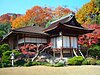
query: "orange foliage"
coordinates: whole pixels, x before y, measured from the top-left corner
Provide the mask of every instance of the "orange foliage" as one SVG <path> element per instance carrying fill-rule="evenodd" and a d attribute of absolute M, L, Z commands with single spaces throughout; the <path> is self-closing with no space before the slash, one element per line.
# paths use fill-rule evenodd
<path fill-rule="evenodd" d="M 90 2 L 85 4 L 85 6 L 84 4 L 80 10 L 79 8 L 79 10 L 76 14 L 77 21 L 82 24 L 86 23 L 84 24 L 90 24 L 92 19 L 94 18 L 91 18 L 92 14 L 95 14 L 99 12 L 99 8 L 96 8 L 96 6 L 94 2 L 96 1 L 94 0 L 90 0 Z"/>
<path fill-rule="evenodd" d="M 13 20 L 22 15 L 20 14 L 6 13 L 8 14 L 4 14 L 0 16 L 0 22 L 6 23 L 7 22 L 12 23 Z"/>
<path fill-rule="evenodd" d="M 59 6 L 54 10 L 53 16 L 54 15 L 55 18 L 60 18 L 73 11 L 70 10 L 70 9 Z"/>
<path fill-rule="evenodd" d="M 36 24 L 43 27 L 48 21 L 54 19 L 52 18 L 56 18 L 56 19 L 65 15 L 69 13 L 70 12 L 71 12 L 68 8 L 64 8 L 60 6 L 54 10 L 52 10 L 52 9 L 47 7 L 43 8 L 39 6 L 34 6 L 34 7 L 26 11 L 26 14 L 22 17 L 16 18 L 12 23 L 12 28 L 19 28 L 24 26 L 28 26 L 34 24 Z"/>

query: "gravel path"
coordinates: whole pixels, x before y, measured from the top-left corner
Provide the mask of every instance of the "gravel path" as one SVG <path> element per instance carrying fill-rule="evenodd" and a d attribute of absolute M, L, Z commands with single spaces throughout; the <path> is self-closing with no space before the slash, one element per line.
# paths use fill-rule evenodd
<path fill-rule="evenodd" d="M 86 65 L 88 66 L 73 66 L 59 67 L 54 67 L 40 66 L 25 67 L 16 67 L 4 68 L 0 68 L 0 75 L 100 75 L 100 66 Z"/>

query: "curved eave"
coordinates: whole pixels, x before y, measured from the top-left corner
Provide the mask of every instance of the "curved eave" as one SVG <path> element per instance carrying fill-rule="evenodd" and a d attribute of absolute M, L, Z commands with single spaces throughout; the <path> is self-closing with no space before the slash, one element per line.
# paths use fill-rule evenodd
<path fill-rule="evenodd" d="M 12 31 L 10 32 L 4 37 L 3 38 L 1 41 L 2 42 L 13 33 Z"/>
<path fill-rule="evenodd" d="M 43 33 L 39 32 L 41 33 L 37 32 L 33 32 L 23 31 L 13 31 L 16 33 L 23 33 L 27 34 L 28 33 L 33 34 L 37 34 L 49 36 L 47 33 Z"/>
<path fill-rule="evenodd" d="M 94 31 L 94 30 L 84 28 L 80 27 L 73 26 L 69 25 L 63 24 L 64 26 L 76 29 L 87 31 L 87 33 L 90 33 Z"/>
<path fill-rule="evenodd" d="M 66 29 L 68 28 L 74 29 L 85 32 L 81 34 L 83 34 L 90 33 L 94 31 L 95 30 L 92 30 L 80 27 L 73 26 L 65 24 L 58 24 L 58 25 L 52 28 L 45 30 L 43 31 L 47 33 L 55 30 L 60 26 L 61 28 L 63 25 L 64 29 L 68 30 Z M 62 30 L 63 30 L 63 29 L 62 28 Z"/>

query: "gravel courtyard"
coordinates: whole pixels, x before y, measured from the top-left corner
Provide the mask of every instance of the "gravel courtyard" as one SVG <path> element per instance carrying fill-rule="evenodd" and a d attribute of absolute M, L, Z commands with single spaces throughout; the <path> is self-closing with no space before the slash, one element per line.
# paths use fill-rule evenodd
<path fill-rule="evenodd" d="M 16 67 L 4 68 L 0 68 L 0 75 L 100 75 L 100 66 L 86 65 L 88 66 L 85 65 L 83 66 L 73 66 L 59 67 L 53 67 L 43 66 L 39 66 L 25 67 Z"/>

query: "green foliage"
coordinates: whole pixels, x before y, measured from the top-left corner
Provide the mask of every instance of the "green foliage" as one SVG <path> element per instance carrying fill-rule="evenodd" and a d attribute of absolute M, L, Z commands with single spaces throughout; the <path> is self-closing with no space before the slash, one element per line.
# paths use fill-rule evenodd
<path fill-rule="evenodd" d="M 84 59 L 82 56 L 78 56 L 77 58 L 76 56 L 74 57 L 69 59 L 68 62 L 69 65 L 81 65 Z"/>
<path fill-rule="evenodd" d="M 7 51 L 11 51 L 11 50 L 8 44 L 4 44 L 0 46 L 0 54 L 1 56 L 3 52 Z"/>
<path fill-rule="evenodd" d="M 45 26 L 45 28 L 49 27 L 50 25 L 50 21 L 48 21 Z"/>
<path fill-rule="evenodd" d="M 97 60 L 96 63 L 98 65 L 100 65 L 100 60 Z"/>
<path fill-rule="evenodd" d="M 0 68 L 2 68 L 2 63 L 0 61 Z"/>
<path fill-rule="evenodd" d="M 11 51 L 7 51 L 3 53 L 2 60 L 2 67 L 9 67 L 11 64 L 10 58 L 10 54 L 13 53 Z"/>
<path fill-rule="evenodd" d="M 82 65 L 88 65 L 89 64 L 87 60 L 84 60 L 82 63 Z"/>
<path fill-rule="evenodd" d="M 11 51 L 14 52 L 15 56 L 15 60 L 19 55 L 23 54 L 21 52 L 14 50 Z"/>
<path fill-rule="evenodd" d="M 33 62 L 32 61 L 28 61 L 28 62 L 23 65 L 25 66 L 33 66 Z"/>
<path fill-rule="evenodd" d="M 11 56 L 11 53 L 14 52 L 16 58 L 19 54 L 20 56 L 20 52 L 14 50 L 12 51 L 7 51 L 3 52 L 2 61 L 2 67 L 7 67 L 11 66 L 11 58 L 10 60 Z"/>
<path fill-rule="evenodd" d="M 92 20 L 91 23 L 93 24 L 97 23 L 95 24 L 100 24 L 100 15 L 97 15 L 99 16 L 95 16 Z"/>
<path fill-rule="evenodd" d="M 74 65 L 78 62 L 76 61 L 72 58 L 71 57 L 68 61 L 68 65 Z"/>
<path fill-rule="evenodd" d="M 58 63 L 60 62 L 57 63 L 51 66 L 56 67 L 61 67 L 66 65 L 63 63 Z"/>
<path fill-rule="evenodd" d="M 97 64 L 96 63 L 96 59 L 89 57 L 85 59 L 88 61 L 88 64 L 93 65 Z"/>
<path fill-rule="evenodd" d="M 96 7 L 100 9 L 100 0 L 95 0 L 95 3 Z"/>
<path fill-rule="evenodd" d="M 49 63 L 45 62 L 34 62 L 32 63 L 34 67 L 34 65 L 45 65 Z"/>
<path fill-rule="evenodd" d="M 96 58 L 96 56 L 100 57 L 100 46 L 98 45 L 93 45 L 93 46 L 89 48 L 89 54 L 94 57 Z"/>
<path fill-rule="evenodd" d="M 11 28 L 11 26 L 10 22 L 8 22 L 2 23 L 4 22 L 0 23 L 0 30 L 5 31 L 3 32 L 8 33 L 10 28 Z"/>
<path fill-rule="evenodd" d="M 3 38 L 3 35 L 7 34 L 2 30 L 0 30 L 0 38 Z"/>
<path fill-rule="evenodd" d="M 23 65 L 27 62 L 25 60 L 19 59 L 21 60 L 17 60 L 15 63 L 15 66 L 25 66 Z"/>
<path fill-rule="evenodd" d="M 9 31 L 11 27 L 11 24 L 8 22 L 2 23 L 4 22 L 1 23 L 0 21 L 0 38 L 3 38 L 3 35 L 7 34 Z"/>

